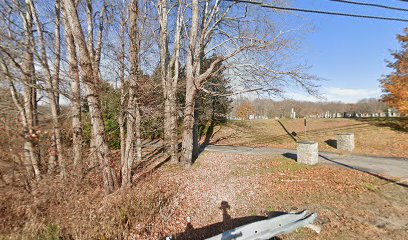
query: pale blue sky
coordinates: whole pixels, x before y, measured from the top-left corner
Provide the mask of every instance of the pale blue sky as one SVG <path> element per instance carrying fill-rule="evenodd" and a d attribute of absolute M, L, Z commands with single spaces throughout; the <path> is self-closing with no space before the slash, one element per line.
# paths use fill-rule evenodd
<path fill-rule="evenodd" d="M 320 14 L 294 12 L 297 16 L 301 16 L 305 21 L 311 24 L 313 32 L 306 35 L 302 47 L 300 57 L 305 59 L 312 67 L 310 72 L 326 79 L 322 84 L 322 89 L 326 94 L 327 100 L 341 100 L 352 103 L 362 97 L 378 97 L 381 93 L 378 79 L 384 74 L 390 73 L 390 69 L 386 67 L 385 59 L 391 60 L 390 50 L 398 49 L 399 45 L 395 38 L 397 33 L 401 33 L 408 23 L 367 19 L 359 19 L 336 16 L 318 15 Z M 394 11 L 370 7 L 352 5 L 324 0 L 293 0 L 292 7 L 370 15 L 404 18 L 408 19 L 408 12 Z M 408 9 L 408 2 L 393 0 L 382 1 L 376 0 L 354 0 L 356 1 L 374 3 L 404 8 Z M 311 99 L 300 93 L 295 93 L 292 97 L 300 99 Z"/>

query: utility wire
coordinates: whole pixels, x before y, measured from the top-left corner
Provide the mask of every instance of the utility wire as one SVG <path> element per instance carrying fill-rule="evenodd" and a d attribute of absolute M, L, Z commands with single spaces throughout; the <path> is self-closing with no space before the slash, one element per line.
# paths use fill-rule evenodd
<path fill-rule="evenodd" d="M 407 11 L 408 13 L 408 9 L 395 7 L 371 3 L 359 2 L 344 0 L 327 0 L 329 1 L 343 3 L 358 5 L 365 6 L 375 7 L 382 8 L 390 10 L 405 11 Z"/>
<path fill-rule="evenodd" d="M 330 15 L 341 16 L 359 18 L 372 19 L 390 21 L 408 22 L 408 19 L 398 18 L 394 18 L 378 16 L 366 15 L 351 14 L 347 13 L 337 12 L 322 11 L 318 10 L 308 9 L 293 8 L 287 7 L 281 7 L 272 5 L 264 4 L 263 2 L 247 0 L 224 0 L 227 1 L 239 3 L 246 3 L 259 6 L 265 8 L 280 10 L 283 10 L 294 11 L 312 13 Z M 408 0 L 403 0 L 407 1 L 408 3 Z"/>

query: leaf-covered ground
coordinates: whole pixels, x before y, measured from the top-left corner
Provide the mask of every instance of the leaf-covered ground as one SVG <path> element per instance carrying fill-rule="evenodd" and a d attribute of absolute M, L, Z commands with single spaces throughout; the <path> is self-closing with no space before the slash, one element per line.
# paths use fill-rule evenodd
<path fill-rule="evenodd" d="M 264 120 L 242 121 L 232 121 L 217 128 L 213 138 L 212 144 L 260 147 L 270 147 L 295 149 L 297 140 L 305 139 L 317 141 L 319 144 L 319 150 L 324 151 L 339 152 L 335 147 L 336 134 L 341 133 L 354 133 L 355 137 L 355 148 L 354 153 L 371 155 L 397 157 L 408 157 L 408 122 L 408 118 L 374 118 L 348 119 L 339 118 L 335 119 L 308 119 L 307 123 L 307 136 L 304 135 L 304 119 L 290 120 Z"/>
<path fill-rule="evenodd" d="M 204 152 L 192 168 L 186 171 L 176 168 L 163 168 L 156 175 L 169 179 L 175 180 L 183 190 L 180 195 L 180 213 L 175 223 L 171 222 L 166 232 L 181 239 L 201 239 L 212 236 L 223 231 L 243 224 L 262 219 L 266 216 L 278 214 L 282 212 L 299 211 L 307 209 L 318 214 L 317 224 L 322 227 L 322 231 L 319 235 L 306 228 L 281 238 L 288 239 L 408 239 L 408 206 L 405 201 L 408 197 L 408 188 L 378 179 L 363 173 L 327 165 L 310 166 L 300 165 L 292 160 L 281 157 L 250 156 Z M 192 218 L 191 225 L 186 222 L 187 216 Z"/>
<path fill-rule="evenodd" d="M 408 184 L 388 182 L 364 173 L 328 165 L 307 166 L 298 164 L 293 160 L 280 156 L 256 156 L 208 152 L 204 151 L 192 167 L 186 168 L 179 165 L 163 164 L 163 157 L 144 163 L 139 163 L 135 171 L 133 188 L 126 190 L 119 190 L 105 197 L 100 186 L 101 180 L 99 174 L 90 174 L 79 183 L 74 182 L 62 182 L 57 178 L 43 179 L 33 190 L 31 194 L 21 188 L 10 186 L 3 187 L 0 193 L 0 239 L 163 239 L 170 235 L 177 239 L 202 239 L 210 237 L 232 228 L 284 212 L 307 210 L 319 214 L 316 223 L 323 228 L 320 235 L 308 229 L 302 229 L 291 234 L 278 237 L 284 239 L 408 239 Z"/>

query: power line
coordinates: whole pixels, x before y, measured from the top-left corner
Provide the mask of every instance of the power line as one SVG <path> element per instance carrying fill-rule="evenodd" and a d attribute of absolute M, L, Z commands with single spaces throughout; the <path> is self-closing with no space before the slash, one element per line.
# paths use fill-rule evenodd
<path fill-rule="evenodd" d="M 328 1 L 344 3 L 357 5 L 366 6 L 382 8 L 390 10 L 405 11 L 407 11 L 408 13 L 408 9 L 395 7 L 391 6 L 384 5 L 378 4 L 369 3 L 359 2 L 344 0 L 328 0 Z M 408 3 L 408 0 L 407 1 Z"/>
<path fill-rule="evenodd" d="M 257 5 L 264 8 L 267 8 L 279 10 L 296 11 L 301 12 L 312 13 L 330 15 L 340 16 L 351 17 L 359 18 L 372 19 L 390 21 L 408 22 L 408 19 L 396 18 L 383 17 L 379 16 L 365 15 L 352 14 L 339 12 L 334 12 L 324 11 L 309 9 L 291 8 L 289 7 L 282 7 L 271 5 L 265 4 L 261 2 L 248 0 L 225 0 L 227 1 L 241 3 L 246 3 L 254 5 Z M 407 1 L 408 3 L 408 0 L 404 0 Z"/>

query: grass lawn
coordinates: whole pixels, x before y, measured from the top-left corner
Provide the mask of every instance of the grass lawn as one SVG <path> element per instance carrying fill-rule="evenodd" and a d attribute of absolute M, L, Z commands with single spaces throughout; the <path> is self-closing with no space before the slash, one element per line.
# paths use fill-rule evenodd
<path fill-rule="evenodd" d="M 375 118 L 347 119 L 339 118 L 337 119 L 308 119 L 307 136 L 304 135 L 304 126 L 303 119 L 289 120 L 264 120 L 242 121 L 232 121 L 218 127 L 215 132 L 211 144 L 263 147 L 287 148 L 292 149 L 296 149 L 296 141 L 304 139 L 313 140 L 319 142 L 319 151 L 325 151 L 338 152 L 334 145 L 337 133 L 354 133 L 355 137 L 355 148 L 354 153 L 370 155 L 400 157 L 408 157 L 408 118 Z"/>

